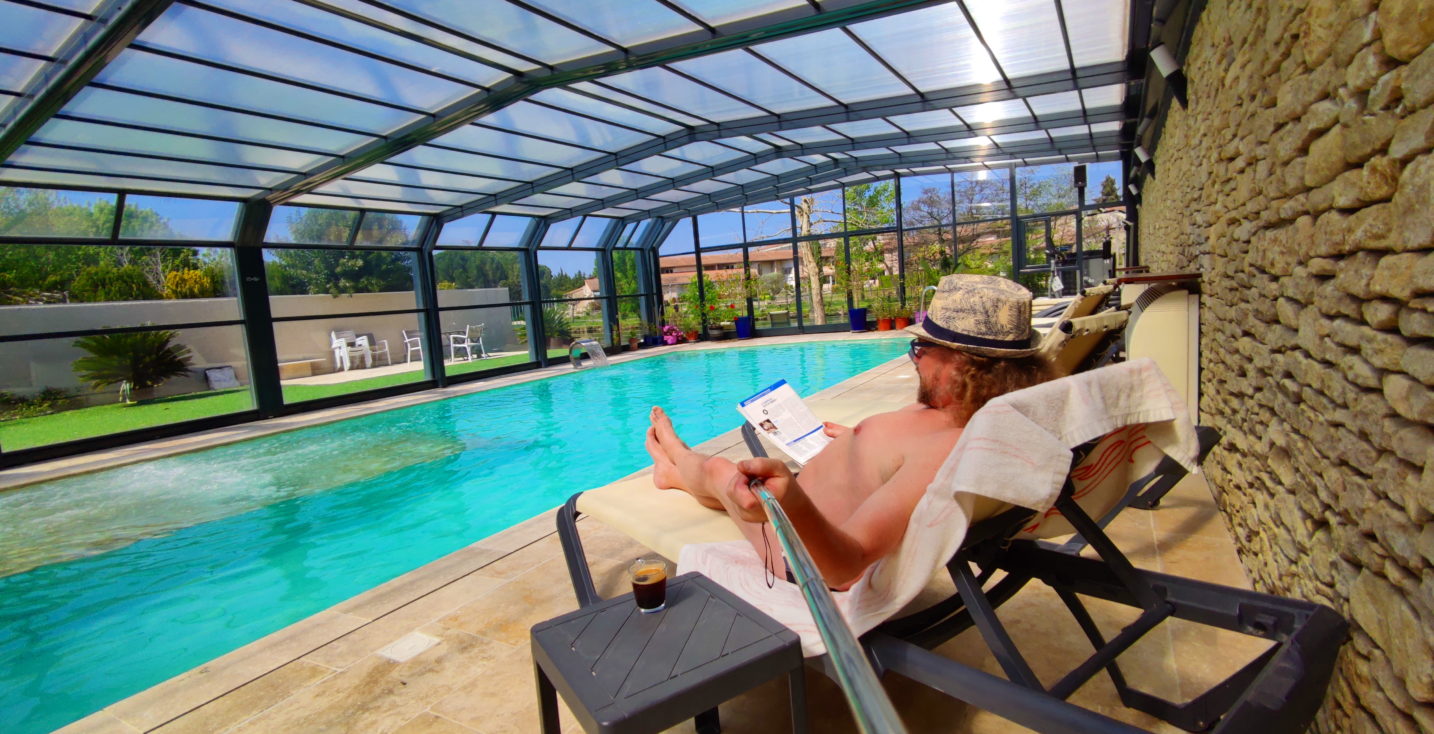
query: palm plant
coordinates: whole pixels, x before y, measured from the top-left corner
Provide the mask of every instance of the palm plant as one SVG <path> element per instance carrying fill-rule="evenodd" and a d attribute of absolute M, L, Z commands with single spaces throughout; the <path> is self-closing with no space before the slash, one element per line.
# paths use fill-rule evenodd
<path fill-rule="evenodd" d="M 178 332 L 170 330 L 95 335 L 79 338 L 73 344 L 89 354 L 75 361 L 71 367 L 81 379 L 97 389 L 117 384 L 142 394 L 136 399 L 143 399 L 144 394 L 171 378 L 186 374 L 190 363 L 191 352 L 186 346 L 172 343 Z"/>

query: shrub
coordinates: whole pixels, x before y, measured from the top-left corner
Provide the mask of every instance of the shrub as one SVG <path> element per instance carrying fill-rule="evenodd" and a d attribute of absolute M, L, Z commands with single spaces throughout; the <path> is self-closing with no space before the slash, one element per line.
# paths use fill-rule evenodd
<path fill-rule="evenodd" d="M 183 269 L 171 271 L 165 274 L 164 298 L 173 300 L 178 299 L 209 298 L 216 297 L 220 292 L 220 277 L 218 272 L 212 269 Z"/>
<path fill-rule="evenodd" d="M 544 329 L 549 339 L 558 339 L 564 341 L 570 341 L 573 335 L 572 326 L 565 304 L 547 304 L 543 308 L 543 319 Z"/>
<path fill-rule="evenodd" d="M 47 387 L 31 398 L 23 398 L 12 393 L 0 391 L 0 420 L 12 420 L 52 414 L 65 409 L 71 398 L 69 392 L 59 388 Z"/>
<path fill-rule="evenodd" d="M 90 355 L 74 361 L 72 368 L 81 379 L 98 389 L 117 384 L 126 383 L 136 391 L 156 387 L 170 378 L 187 374 L 191 353 L 187 347 L 172 343 L 178 332 L 170 330 L 150 331 L 95 335 L 77 339 L 73 344 Z"/>
<path fill-rule="evenodd" d="M 146 277 L 142 269 L 133 265 L 118 267 L 103 265 L 86 268 L 78 273 L 70 287 L 74 300 L 84 302 L 131 301 L 139 300 L 159 300 L 162 296 Z"/>

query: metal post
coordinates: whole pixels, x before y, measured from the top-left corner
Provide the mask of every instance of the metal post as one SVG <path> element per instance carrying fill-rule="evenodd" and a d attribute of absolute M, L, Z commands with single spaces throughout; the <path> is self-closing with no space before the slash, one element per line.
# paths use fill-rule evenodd
<path fill-rule="evenodd" d="M 706 298 L 704 282 L 704 271 L 702 262 L 697 217 L 689 217 L 692 229 L 693 250 L 696 272 L 696 278 L 698 289 L 698 303 L 696 307 L 699 314 L 702 336 L 704 340 L 710 338 L 709 327 L 707 312 L 703 307 L 706 302 Z"/>
<path fill-rule="evenodd" d="M 249 200 L 242 205 L 234 252 L 235 266 L 238 283 L 238 304 L 244 321 L 243 328 L 249 363 L 249 375 L 257 410 L 262 418 L 272 417 L 281 412 L 284 404 L 277 362 L 277 352 L 264 264 L 262 242 L 273 207 L 263 200 Z"/>
<path fill-rule="evenodd" d="M 436 387 L 445 387 L 448 381 L 444 365 L 441 326 L 441 315 L 438 308 L 434 247 L 442 224 L 435 218 L 430 218 L 429 225 L 421 241 L 421 250 L 416 260 L 414 283 L 418 296 L 420 311 L 419 317 L 423 343 L 429 345 L 421 354 L 427 376 L 434 381 Z"/>

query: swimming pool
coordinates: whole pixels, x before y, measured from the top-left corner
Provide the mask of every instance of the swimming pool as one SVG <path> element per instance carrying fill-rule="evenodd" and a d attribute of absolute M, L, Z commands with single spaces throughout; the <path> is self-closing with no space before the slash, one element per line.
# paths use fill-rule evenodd
<path fill-rule="evenodd" d="M 905 340 L 889 339 L 738 348 L 676 353 L 477 393 L 0 493 L 0 561 L 14 569 L 44 564 L 0 579 L 0 718 L 7 732 L 42 732 L 63 725 L 561 503 L 571 492 L 611 482 L 649 463 L 640 440 L 651 404 L 663 405 L 684 437 L 694 444 L 739 425 L 735 402 L 781 377 L 807 395 L 904 353 Z"/>

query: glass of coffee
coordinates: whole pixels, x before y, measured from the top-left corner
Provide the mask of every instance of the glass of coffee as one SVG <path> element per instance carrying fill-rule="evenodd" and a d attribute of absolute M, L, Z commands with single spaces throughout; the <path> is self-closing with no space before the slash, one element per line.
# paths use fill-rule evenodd
<path fill-rule="evenodd" d="M 665 609 L 668 563 L 660 557 L 644 557 L 636 560 L 629 567 L 629 574 L 637 606 L 642 613 L 653 613 Z"/>

